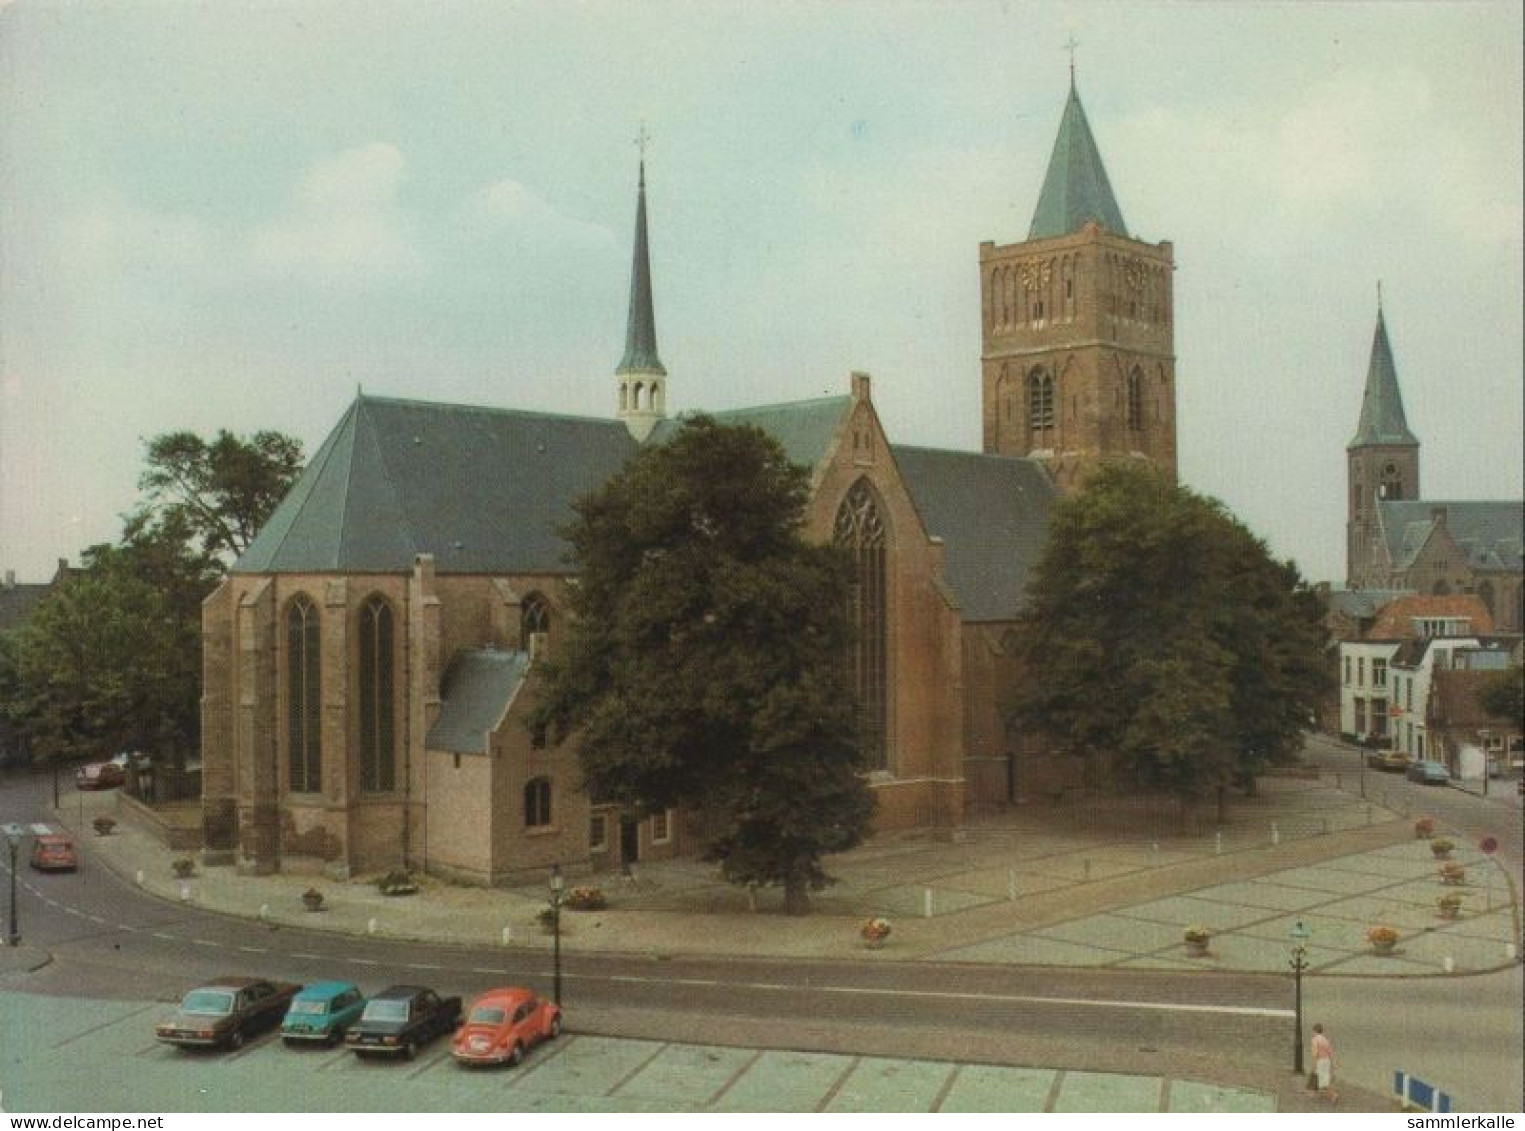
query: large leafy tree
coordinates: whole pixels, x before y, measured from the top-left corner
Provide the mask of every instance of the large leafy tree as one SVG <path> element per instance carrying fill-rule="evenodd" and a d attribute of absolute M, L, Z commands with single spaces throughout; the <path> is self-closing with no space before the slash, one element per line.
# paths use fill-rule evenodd
<path fill-rule="evenodd" d="M 1221 507 L 1143 466 L 1109 465 L 1096 473 L 1082 492 L 1058 505 L 1018 635 L 1027 674 L 1014 700 L 1016 717 L 1066 751 L 1100 759 L 1125 782 L 1170 790 L 1185 799 L 1222 791 L 1229 784 L 1252 785 L 1255 773 L 1293 758 L 1327 678 L 1321 662 L 1324 641 L 1318 603 L 1293 564 L 1275 561 L 1262 543 Z"/>
<path fill-rule="evenodd" d="M 209 445 L 187 432 L 160 436 L 147 443 L 144 503 L 126 518 L 121 541 L 83 550 L 82 566 L 51 592 L 16 639 L 13 671 L 17 688 L 9 708 L 10 721 L 26 735 L 34 758 L 71 760 L 135 748 L 178 763 L 198 748 L 201 669 L 201 606 L 234 555 L 259 528 L 300 471 L 300 442 L 274 433 L 259 433 L 249 442 L 223 432 Z"/>
<path fill-rule="evenodd" d="M 646 812 L 678 806 L 705 818 L 708 854 L 733 883 L 782 886 L 790 913 L 808 912 L 809 892 L 829 882 L 821 858 L 859 844 L 868 827 L 873 801 L 862 777 L 844 661 L 849 645 L 850 564 L 835 547 L 808 544 L 800 534 L 809 481 L 765 432 L 694 416 L 667 443 L 648 446 L 605 486 L 578 502 L 569 537 L 578 578 L 571 597 L 575 616 L 564 646 L 548 667 L 537 720 L 561 739 L 576 730 L 586 787 L 594 797 Z"/>

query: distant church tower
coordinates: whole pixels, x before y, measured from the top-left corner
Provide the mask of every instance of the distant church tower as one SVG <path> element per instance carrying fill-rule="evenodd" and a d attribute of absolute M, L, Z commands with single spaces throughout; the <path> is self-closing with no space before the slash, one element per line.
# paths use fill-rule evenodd
<path fill-rule="evenodd" d="M 1177 471 L 1173 326 L 1173 249 L 1171 243 L 1149 244 L 1129 237 L 1076 89 L 1072 64 L 1068 99 L 1027 240 L 1009 245 L 981 244 L 983 443 L 985 452 L 1042 459 L 1061 491 L 1074 492 L 1091 469 L 1111 458 L 1144 458 L 1174 477 Z"/>
<path fill-rule="evenodd" d="M 1347 447 L 1348 491 L 1347 552 L 1347 585 L 1353 588 L 1385 586 L 1387 578 L 1372 573 L 1380 559 L 1373 549 L 1380 534 L 1376 502 L 1420 499 L 1419 442 L 1406 423 L 1397 374 L 1381 305 L 1379 293 L 1377 318 L 1357 432 Z"/>
<path fill-rule="evenodd" d="M 616 371 L 618 390 L 618 416 L 637 440 L 643 441 L 666 414 L 666 371 L 658 356 L 648 246 L 644 168 L 644 150 L 647 138 L 643 129 L 637 143 L 642 147 L 625 353 Z"/>

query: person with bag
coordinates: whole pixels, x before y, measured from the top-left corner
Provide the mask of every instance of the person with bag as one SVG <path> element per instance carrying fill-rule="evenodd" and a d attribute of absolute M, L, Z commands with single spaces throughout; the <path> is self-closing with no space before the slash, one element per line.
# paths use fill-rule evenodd
<path fill-rule="evenodd" d="M 1338 1094 L 1332 1086 L 1333 1057 L 1332 1044 L 1321 1023 L 1315 1023 L 1312 1028 L 1311 1050 L 1314 1069 L 1310 1079 L 1310 1085 L 1315 1088 L 1320 1096 L 1328 1098 L 1331 1104 L 1338 1104 Z"/>

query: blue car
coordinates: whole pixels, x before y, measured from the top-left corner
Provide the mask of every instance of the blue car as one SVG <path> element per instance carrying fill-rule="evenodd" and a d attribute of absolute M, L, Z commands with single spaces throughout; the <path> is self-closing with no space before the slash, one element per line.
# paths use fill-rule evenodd
<path fill-rule="evenodd" d="M 1449 769 L 1445 764 L 1432 761 L 1416 761 L 1410 765 L 1406 771 L 1406 777 L 1411 780 L 1426 784 L 1447 784 L 1450 779 Z"/>
<path fill-rule="evenodd" d="M 293 998 L 281 1026 L 282 1040 L 288 1044 L 313 1043 L 331 1045 L 338 1043 L 352 1024 L 358 1021 L 366 1005 L 366 1000 L 357 985 L 348 982 L 328 981 L 307 986 Z"/>

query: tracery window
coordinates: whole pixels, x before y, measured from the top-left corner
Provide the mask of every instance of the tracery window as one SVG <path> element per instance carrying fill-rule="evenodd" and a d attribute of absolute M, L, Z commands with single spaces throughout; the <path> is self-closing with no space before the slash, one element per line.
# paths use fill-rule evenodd
<path fill-rule="evenodd" d="M 394 617 L 390 606 L 381 596 L 374 596 L 362 607 L 360 621 L 359 694 L 360 720 L 360 746 L 362 789 L 369 792 L 389 792 L 395 789 L 395 746 Z"/>
<path fill-rule="evenodd" d="M 850 616 L 856 633 L 849 661 L 857 710 L 859 739 L 865 767 L 871 770 L 887 769 L 887 714 L 886 671 L 887 656 L 886 529 L 876 496 L 866 479 L 853 485 L 839 508 L 835 521 L 834 542 L 852 553 L 857 568 L 851 594 Z"/>
<path fill-rule="evenodd" d="M 300 595 L 287 609 L 287 713 L 288 787 L 293 792 L 313 793 L 321 790 L 321 644 L 319 611 L 309 598 Z"/>

